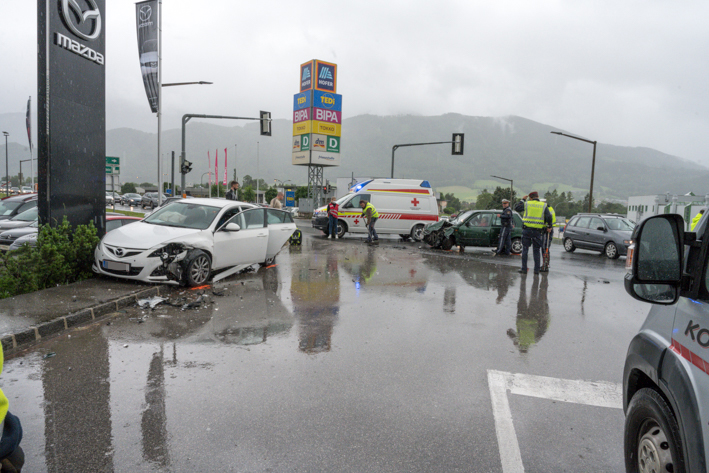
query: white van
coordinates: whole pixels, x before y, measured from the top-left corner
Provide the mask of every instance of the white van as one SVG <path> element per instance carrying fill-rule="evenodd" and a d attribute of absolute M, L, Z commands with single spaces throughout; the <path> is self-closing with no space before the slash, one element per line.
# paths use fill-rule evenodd
<path fill-rule="evenodd" d="M 346 233 L 368 233 L 359 203 L 362 199 L 371 202 L 379 214 L 375 227 L 377 234 L 397 234 L 406 239 L 411 238 L 418 242 L 422 239 L 424 226 L 429 223 L 438 221 L 438 208 L 436 198 L 428 181 L 409 179 L 374 179 L 359 183 L 352 187 L 349 194 L 338 200 L 339 212 L 337 233 L 340 238 Z M 328 234 L 327 206 L 316 209 L 313 215 L 312 226 Z"/>

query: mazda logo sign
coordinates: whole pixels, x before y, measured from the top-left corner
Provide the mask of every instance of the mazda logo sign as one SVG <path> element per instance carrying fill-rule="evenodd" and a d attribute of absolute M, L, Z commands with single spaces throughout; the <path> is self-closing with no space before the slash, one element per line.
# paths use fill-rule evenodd
<path fill-rule="evenodd" d="M 116 256 L 121 257 L 124 255 L 124 249 L 120 248 L 116 248 L 115 251 Z"/>
<path fill-rule="evenodd" d="M 77 36 L 85 40 L 94 40 L 100 35 L 102 27 L 101 15 L 95 0 L 82 0 L 87 3 L 89 7 L 85 12 L 80 6 L 77 0 L 61 0 L 62 14 L 65 23 L 69 30 Z M 83 32 L 78 28 L 91 21 L 93 24 L 89 34 Z"/>
<path fill-rule="evenodd" d="M 147 5 L 141 7 L 139 11 L 139 15 L 140 21 L 145 22 L 149 20 L 151 18 L 152 14 L 152 10 L 151 6 Z"/>

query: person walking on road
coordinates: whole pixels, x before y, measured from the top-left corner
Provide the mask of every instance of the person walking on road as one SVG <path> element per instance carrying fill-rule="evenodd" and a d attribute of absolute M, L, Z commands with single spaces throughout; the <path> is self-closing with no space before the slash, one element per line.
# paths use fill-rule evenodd
<path fill-rule="evenodd" d="M 705 209 L 701 209 L 698 214 L 694 217 L 691 223 L 691 226 L 690 231 L 694 231 L 695 228 L 701 219 L 705 211 Z"/>
<path fill-rule="evenodd" d="M 333 197 L 327 207 L 328 219 L 328 238 L 338 239 L 338 234 L 337 225 L 339 206 L 336 201 L 336 197 Z"/>
<path fill-rule="evenodd" d="M 228 200 L 234 200 L 234 201 L 238 200 L 238 191 L 239 185 L 237 181 L 233 180 L 229 183 L 230 188 L 226 193 L 225 198 Z"/>
<path fill-rule="evenodd" d="M 361 215 L 365 220 L 365 224 L 369 230 L 368 237 L 365 241 L 365 243 L 378 244 L 378 236 L 376 232 L 374 227 L 379 215 L 375 207 L 371 203 L 364 200 L 360 200 L 360 206 L 363 210 L 362 215 Z"/>
<path fill-rule="evenodd" d="M 550 248 L 552 243 L 554 228 L 556 224 L 556 217 L 554 209 L 548 204 L 549 213 L 550 211 L 552 218 L 552 223 L 550 227 L 550 231 L 543 236 L 542 259 L 543 260 L 542 265 L 541 272 L 548 272 L 550 264 Z M 547 201 L 542 199 L 541 202 L 545 202 Z"/>
<path fill-rule="evenodd" d="M 270 201 L 270 207 L 276 209 L 282 209 L 282 204 L 283 194 L 282 192 L 278 192 L 277 196 Z"/>
<path fill-rule="evenodd" d="M 502 202 L 503 212 L 497 216 L 501 219 L 501 230 L 499 240 L 498 248 L 493 251 L 494 256 L 502 255 L 509 256 L 511 253 L 511 232 L 513 225 L 513 216 L 509 200 L 503 198 Z"/>
<path fill-rule="evenodd" d="M 534 274 L 539 274 L 541 267 L 541 256 L 542 238 L 545 233 L 549 233 L 552 222 L 552 216 L 546 204 L 539 201 L 538 192 L 534 191 L 527 196 L 524 196 L 522 200 L 516 204 L 515 211 L 523 215 L 522 219 L 524 224 L 523 229 L 522 242 L 523 246 L 522 257 L 522 266 L 519 272 L 526 275 L 528 271 L 528 256 L 530 245 L 533 249 L 534 269 Z"/>

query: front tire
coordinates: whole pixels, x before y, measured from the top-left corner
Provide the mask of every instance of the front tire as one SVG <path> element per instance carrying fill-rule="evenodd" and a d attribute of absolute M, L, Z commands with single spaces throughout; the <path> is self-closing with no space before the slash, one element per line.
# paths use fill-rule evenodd
<path fill-rule="evenodd" d="M 568 252 L 574 252 L 576 248 L 573 242 L 570 238 L 566 238 L 564 241 L 564 249 Z"/>
<path fill-rule="evenodd" d="M 453 246 L 453 242 L 452 238 L 448 237 L 447 237 L 442 240 L 441 244 L 441 248 L 445 251 L 449 251 L 452 247 Z"/>
<path fill-rule="evenodd" d="M 610 259 L 615 259 L 619 258 L 620 255 L 617 248 L 616 244 L 612 242 L 608 242 L 604 250 L 605 255 Z"/>
<path fill-rule="evenodd" d="M 521 238 L 513 238 L 511 244 L 511 253 L 514 254 L 521 254 L 523 250 L 523 247 Z"/>
<path fill-rule="evenodd" d="M 337 233 L 338 238 L 343 238 L 344 236 L 347 231 L 347 224 L 342 220 L 338 219 L 337 224 Z"/>
<path fill-rule="evenodd" d="M 667 472 L 686 473 L 682 451 L 681 438 L 678 425 L 675 417 L 664 398 L 656 390 L 649 388 L 642 388 L 634 395 L 629 404 L 625 423 L 624 448 L 626 471 L 632 473 Z"/>
<path fill-rule="evenodd" d="M 189 258 L 185 272 L 185 281 L 188 286 L 193 287 L 204 285 L 209 279 L 211 272 L 211 261 L 208 255 L 204 252 L 200 250 L 196 250 Z"/>
<path fill-rule="evenodd" d="M 412 229 L 410 233 L 411 238 L 416 242 L 420 242 L 423 238 L 423 234 L 424 226 L 423 224 L 416 224 Z"/>

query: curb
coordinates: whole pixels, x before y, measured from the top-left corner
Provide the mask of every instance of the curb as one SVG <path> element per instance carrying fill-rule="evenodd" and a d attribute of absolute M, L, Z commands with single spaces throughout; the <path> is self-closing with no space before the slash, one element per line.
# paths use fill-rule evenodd
<path fill-rule="evenodd" d="M 140 291 L 126 296 L 122 296 L 112 301 L 103 303 L 94 307 L 85 309 L 63 316 L 59 317 L 54 320 L 24 329 L 18 332 L 3 336 L 0 340 L 5 355 L 11 354 L 32 344 L 39 342 L 44 338 L 56 335 L 82 325 L 102 319 L 124 307 L 129 306 L 143 298 L 155 296 L 160 296 L 160 290 L 168 287 L 162 285 Z"/>

